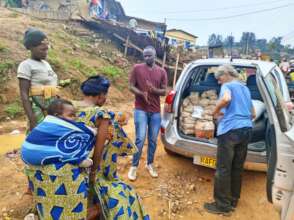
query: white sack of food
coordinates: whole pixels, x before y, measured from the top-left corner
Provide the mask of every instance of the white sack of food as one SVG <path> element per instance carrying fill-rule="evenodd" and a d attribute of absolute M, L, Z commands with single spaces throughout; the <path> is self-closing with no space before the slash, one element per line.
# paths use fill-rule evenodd
<path fill-rule="evenodd" d="M 183 112 L 187 112 L 192 113 L 193 111 L 193 106 L 191 105 L 186 106 L 184 109 L 183 107 Z"/>
<path fill-rule="evenodd" d="M 194 123 L 192 124 L 182 124 L 183 129 L 187 130 L 192 129 L 194 129 L 195 125 Z"/>
<path fill-rule="evenodd" d="M 217 97 L 216 91 L 214 90 L 208 90 L 210 91 L 206 91 L 202 93 L 201 97 L 203 98 L 207 98 L 211 99 L 213 96 L 214 98 Z"/>
<path fill-rule="evenodd" d="M 217 102 L 217 100 L 215 99 L 210 99 L 209 104 L 210 105 L 214 105 L 215 106 Z"/>
<path fill-rule="evenodd" d="M 185 107 L 186 107 L 190 104 L 190 100 L 191 99 L 188 98 L 184 99 L 182 106 Z"/>
<path fill-rule="evenodd" d="M 214 110 L 211 108 L 206 108 L 204 111 L 205 116 L 206 115 L 210 115 L 211 116 L 212 115 Z"/>
<path fill-rule="evenodd" d="M 203 111 L 204 113 L 204 108 L 202 106 L 198 105 L 199 106 L 194 106 L 192 114 L 193 119 L 194 118 L 201 119 L 202 117 Z"/>
<path fill-rule="evenodd" d="M 194 129 L 183 129 L 182 132 L 187 135 L 190 135 L 195 133 Z"/>
<path fill-rule="evenodd" d="M 204 130 L 208 130 L 208 131 L 216 129 L 215 128 L 215 126 L 213 122 L 212 121 L 208 121 L 205 123 Z"/>
<path fill-rule="evenodd" d="M 205 114 L 203 117 L 204 120 L 211 121 L 213 120 L 213 116 L 211 115 Z"/>
<path fill-rule="evenodd" d="M 262 101 L 258 100 L 252 100 L 254 108 L 255 108 L 256 116 L 256 118 L 252 121 L 255 121 L 259 119 L 263 114 L 265 111 L 266 110 L 265 105 Z"/>
<path fill-rule="evenodd" d="M 206 106 L 205 110 L 206 109 L 214 110 L 216 105 L 211 105 L 211 104 L 207 106 Z"/>
<path fill-rule="evenodd" d="M 190 117 L 191 115 L 191 113 L 189 112 L 183 111 L 181 114 L 182 117 Z"/>
<path fill-rule="evenodd" d="M 205 126 L 205 121 L 201 120 L 198 120 L 195 125 L 195 129 L 198 130 L 203 130 Z"/>
<path fill-rule="evenodd" d="M 194 124 L 196 120 L 197 119 L 195 119 L 191 117 L 184 117 L 186 118 L 182 118 L 181 121 L 183 124 Z"/>
<path fill-rule="evenodd" d="M 193 105 L 197 105 L 199 101 L 199 94 L 197 93 L 191 93 L 190 98 L 189 96 L 190 101 Z"/>
<path fill-rule="evenodd" d="M 204 98 L 200 100 L 199 103 L 200 106 L 205 107 L 208 105 L 209 105 L 210 101 L 209 99 Z"/>

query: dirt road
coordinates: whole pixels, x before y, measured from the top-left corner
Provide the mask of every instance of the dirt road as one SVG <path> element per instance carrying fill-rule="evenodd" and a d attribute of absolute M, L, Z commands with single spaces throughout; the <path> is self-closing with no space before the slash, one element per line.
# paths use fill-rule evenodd
<path fill-rule="evenodd" d="M 151 219 L 158 220 L 166 220 L 170 219 L 179 220 L 194 220 L 198 219 L 215 220 L 219 219 L 246 220 L 250 219 L 255 220 L 272 220 L 279 219 L 278 215 L 270 203 L 267 202 L 265 191 L 265 173 L 246 171 L 244 175 L 243 188 L 240 202 L 236 211 L 229 217 L 217 216 L 206 213 L 202 207 L 204 202 L 212 200 L 213 180 L 214 170 L 193 165 L 192 160 L 177 156 L 171 156 L 166 154 L 160 141 L 159 142 L 156 158 L 156 166 L 159 172 L 159 179 L 151 179 L 144 166 L 146 159 L 145 152 L 141 161 L 138 173 L 138 180 L 130 184 L 134 185 L 142 198 L 145 208 L 151 214 Z M 15 157 L 6 158 L 3 154 L 0 158 L 0 208 L 1 216 L 5 213 L 13 219 L 23 219 L 23 216 L 29 204 L 20 198 L 26 187 L 26 179 L 22 172 L 23 165 L 18 155 Z M 119 165 L 119 172 L 122 178 L 127 181 L 127 174 L 130 163 L 130 158 L 120 158 Z M 134 132 L 131 120 L 127 128 L 129 135 L 134 137 Z M 5 137 L 0 144 L 4 145 Z"/>

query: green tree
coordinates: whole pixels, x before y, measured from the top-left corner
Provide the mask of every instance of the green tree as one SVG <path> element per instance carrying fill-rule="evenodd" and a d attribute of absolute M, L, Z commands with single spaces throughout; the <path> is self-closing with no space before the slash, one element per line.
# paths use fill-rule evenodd
<path fill-rule="evenodd" d="M 222 36 L 221 35 L 217 35 L 213 33 L 213 34 L 210 35 L 208 41 L 208 46 L 214 47 L 217 46 L 222 46 L 223 44 L 222 40 Z"/>
<path fill-rule="evenodd" d="M 13 7 L 11 8 L 16 7 L 21 7 L 21 0 L 5 0 L 5 7 Z"/>
<path fill-rule="evenodd" d="M 254 50 L 255 48 L 256 42 L 256 38 L 255 33 L 251 32 L 243 32 L 242 35 L 240 42 L 240 44 L 242 48 L 242 52 L 246 54 L 250 53 L 249 52 Z"/>
<path fill-rule="evenodd" d="M 227 36 L 224 41 L 223 44 L 225 48 L 229 48 L 233 47 L 235 42 L 234 43 L 235 39 L 234 36 L 230 36 L 232 35 L 228 36 Z"/>
<path fill-rule="evenodd" d="M 266 52 L 268 50 L 267 43 L 267 39 L 257 39 L 256 42 L 256 46 L 259 50 L 260 49 L 261 52 Z"/>

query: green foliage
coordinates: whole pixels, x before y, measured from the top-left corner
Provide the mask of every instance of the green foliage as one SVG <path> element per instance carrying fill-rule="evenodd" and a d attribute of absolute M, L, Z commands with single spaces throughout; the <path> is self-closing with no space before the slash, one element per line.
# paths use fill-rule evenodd
<path fill-rule="evenodd" d="M 60 39 L 68 41 L 69 39 L 68 35 L 64 32 L 60 31 L 59 31 L 55 33 L 55 36 Z"/>
<path fill-rule="evenodd" d="M 48 61 L 53 67 L 55 71 L 57 71 L 66 72 L 68 69 L 68 67 L 66 63 L 62 62 L 55 51 L 51 50 L 49 50 L 48 55 Z"/>
<path fill-rule="evenodd" d="M 14 61 L 10 60 L 5 60 L 1 62 L 0 63 L 0 82 L 1 84 L 5 82 L 9 79 L 9 73 L 16 67 L 16 63 Z"/>
<path fill-rule="evenodd" d="M 21 7 L 21 0 L 5 0 L 5 6 L 8 7 L 6 6 L 14 8 L 17 7 Z"/>
<path fill-rule="evenodd" d="M 7 60 L 5 61 L 0 63 L 0 72 L 1 74 L 7 71 L 8 70 L 12 69 L 15 65 L 15 63 L 11 60 Z"/>
<path fill-rule="evenodd" d="M 23 115 L 23 109 L 19 102 L 14 102 L 10 104 L 6 106 L 5 106 L 4 110 L 7 115 L 11 118 L 14 118 L 21 115 L 22 113 Z"/>
<path fill-rule="evenodd" d="M 63 48 L 62 51 L 63 53 L 68 54 L 71 52 L 71 49 L 67 48 Z"/>
<path fill-rule="evenodd" d="M 4 45 L 4 44 L 0 42 L 0 53 L 7 52 L 10 50 L 5 46 L 7 45 Z"/>
<path fill-rule="evenodd" d="M 85 39 L 81 38 L 78 43 L 80 47 L 82 50 L 86 50 L 88 47 L 89 46 L 89 42 Z"/>
<path fill-rule="evenodd" d="M 81 61 L 82 60 L 76 59 L 72 59 L 74 60 L 69 61 L 69 64 L 78 71 L 84 75 L 90 77 L 88 76 L 92 76 L 96 75 L 97 72 L 95 68 L 88 66 Z"/>
<path fill-rule="evenodd" d="M 122 75 L 123 71 L 123 70 L 115 66 L 109 65 L 111 66 L 105 66 L 100 69 L 100 70 L 104 75 L 109 76 L 109 77 L 114 79 L 120 77 Z"/>

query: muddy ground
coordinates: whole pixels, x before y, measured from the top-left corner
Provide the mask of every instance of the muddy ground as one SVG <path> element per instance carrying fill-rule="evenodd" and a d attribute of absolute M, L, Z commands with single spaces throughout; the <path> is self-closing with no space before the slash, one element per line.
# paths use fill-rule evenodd
<path fill-rule="evenodd" d="M 153 180 L 144 168 L 147 153 L 143 154 L 138 173 L 138 180 L 129 184 L 134 186 L 142 198 L 146 211 L 150 213 L 152 220 L 182 220 L 204 219 L 209 220 L 225 219 L 232 220 L 271 220 L 278 219 L 278 215 L 271 204 L 267 202 L 265 189 L 266 179 L 266 173 L 245 171 L 242 193 L 240 203 L 236 211 L 229 217 L 217 216 L 206 213 L 203 209 L 203 202 L 212 201 L 213 180 L 214 170 L 198 166 L 192 164 L 192 160 L 177 156 L 170 156 L 165 152 L 162 144 L 159 139 L 155 163 L 159 173 L 159 178 Z M 0 60 L 12 60 L 15 65 L 26 57 L 27 53 L 21 44 L 23 33 L 30 26 L 38 27 L 47 32 L 52 43 L 56 67 L 60 67 L 56 71 L 61 79 L 72 78 L 83 79 L 87 76 L 75 68 L 60 65 L 77 57 L 88 66 L 97 69 L 101 66 L 117 65 L 102 57 L 101 53 L 108 59 L 108 54 L 118 53 L 114 47 L 102 41 L 99 46 L 99 50 L 92 48 L 88 41 L 72 34 L 66 32 L 69 24 L 50 23 L 43 21 L 32 19 L 28 16 L 17 14 L 0 7 L 0 41 L 2 45 L 2 52 Z M 25 135 L 25 121 L 12 121 L 4 115 L 5 122 L 0 123 L 0 219 L 12 219 L 21 220 L 32 203 L 22 197 L 26 187 L 26 178 L 23 173 L 23 164 L 18 154 L 5 155 L 5 153 L 19 147 Z M 123 75 L 116 79 L 117 85 L 110 90 L 108 103 L 111 109 L 132 113 L 132 105 L 129 93 L 125 91 L 126 85 Z M 9 81 L 4 84 L 0 84 L 2 99 L 0 103 L 0 117 L 3 110 L 11 101 L 15 101 L 17 86 L 16 76 L 11 73 Z M 121 178 L 128 182 L 127 174 L 131 158 L 119 158 L 119 171 Z M 129 135 L 134 139 L 134 128 L 132 118 L 126 129 Z M 99 43 L 102 39 L 96 39 L 98 43 Z"/>
<path fill-rule="evenodd" d="M 223 219 L 246 220 L 250 219 L 255 220 L 270 220 L 279 219 L 278 215 L 271 204 L 267 202 L 265 189 L 266 179 L 266 174 L 262 172 L 245 171 L 241 199 L 237 210 L 229 217 L 208 214 L 203 209 L 203 203 L 207 201 L 212 201 L 213 180 L 214 170 L 198 166 L 192 164 L 192 160 L 178 156 L 170 156 L 165 152 L 162 144 L 159 139 L 155 163 L 159 173 L 159 179 L 152 179 L 147 172 L 144 166 L 146 159 L 146 151 L 141 161 L 138 173 L 138 180 L 129 184 L 134 186 L 142 198 L 145 208 L 150 213 L 151 219 L 160 220 L 177 219 L 192 220 L 201 219 L 212 220 Z M 22 195 L 26 187 L 26 179 L 22 172 L 23 165 L 18 155 L 9 155 L 9 157 L 3 155 L 4 150 L 16 148 L 22 140 L 24 136 L 23 134 L 14 135 L 9 134 L 0 136 L 0 147 L 2 150 L 0 158 L 0 208 L 1 216 L 11 216 L 7 219 L 22 219 L 29 206 L 29 201 L 22 199 Z M 127 178 L 127 174 L 131 158 L 120 158 L 119 163 L 119 172 L 121 177 L 128 182 Z M 126 129 L 131 137 L 134 137 L 134 133 L 133 120 L 131 119 L 129 124 Z M 19 124 L 19 128 L 24 126 L 25 122 L 15 122 L 11 125 Z"/>

